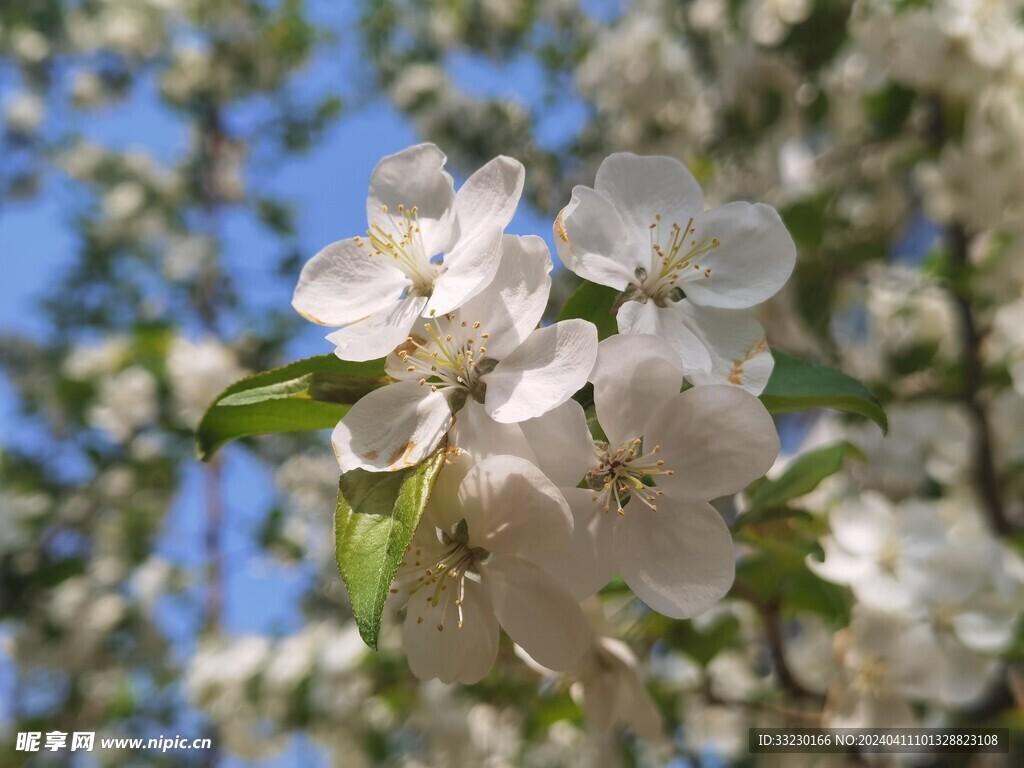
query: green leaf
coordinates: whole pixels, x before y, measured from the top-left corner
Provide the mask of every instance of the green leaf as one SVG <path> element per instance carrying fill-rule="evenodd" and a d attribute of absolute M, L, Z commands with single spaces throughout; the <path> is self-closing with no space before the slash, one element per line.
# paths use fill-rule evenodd
<path fill-rule="evenodd" d="M 344 362 L 332 354 L 305 359 L 245 378 L 233 384 L 220 394 L 207 411 L 196 430 L 197 454 L 204 461 L 208 461 L 221 446 L 233 440 L 250 435 L 332 428 L 344 416 L 351 404 L 367 393 L 387 383 L 383 360 L 364 362 Z"/>
<path fill-rule="evenodd" d="M 790 500 L 801 496 L 814 490 L 822 480 L 839 471 L 848 457 L 864 461 L 864 455 L 851 443 L 844 441 L 802 454 L 793 459 L 780 477 L 774 480 L 763 480 L 750 497 L 750 508 L 735 521 L 734 530 L 745 525 L 801 515 L 798 511 L 785 509 L 783 505 Z"/>
<path fill-rule="evenodd" d="M 354 616 L 362 639 L 370 648 L 376 648 L 382 614 L 391 584 L 429 498 L 435 480 L 444 462 L 446 447 L 443 443 L 430 457 L 417 466 L 394 472 L 370 472 L 358 469 L 343 474 L 340 479 L 338 501 L 335 519 L 336 561 L 349 593 Z"/>
<path fill-rule="evenodd" d="M 833 626 L 843 626 L 848 625 L 851 605 L 848 589 L 821 579 L 805 567 L 802 571 L 792 574 L 781 591 L 782 597 L 782 608 L 785 616 L 793 616 L 808 612 L 819 615 Z"/>
<path fill-rule="evenodd" d="M 890 139 L 897 135 L 905 124 L 911 113 L 916 95 L 915 91 L 896 84 L 891 84 L 886 87 L 863 97 L 863 104 L 867 115 L 874 127 L 877 137 L 881 139 Z"/>
<path fill-rule="evenodd" d="M 754 510 L 750 510 L 738 516 L 731 526 L 734 533 L 745 526 L 752 525 L 757 525 L 797 518 L 804 520 L 812 518 L 806 511 L 786 506 L 770 506 Z"/>
<path fill-rule="evenodd" d="M 720 652 L 735 642 L 741 629 L 740 622 L 735 616 L 725 615 L 708 624 L 703 624 L 699 627 L 691 620 L 682 621 L 674 620 L 653 613 L 647 615 L 641 624 L 644 637 L 655 640 L 668 640 L 673 647 L 681 650 L 701 666 L 705 666 Z"/>
<path fill-rule="evenodd" d="M 820 247 L 826 233 L 826 199 L 819 197 L 814 197 L 795 202 L 781 209 L 780 212 L 787 229 L 800 247 L 804 249 L 813 250 Z"/>
<path fill-rule="evenodd" d="M 599 339 L 605 339 L 618 332 L 614 308 L 618 293 L 615 289 L 584 281 L 570 296 L 558 317 L 559 321 L 578 318 L 590 321 L 597 327 Z"/>
<path fill-rule="evenodd" d="M 872 420 L 886 433 L 888 429 L 887 418 L 875 395 L 862 383 L 838 370 L 806 361 L 778 350 L 772 350 L 775 367 L 764 391 L 760 397 L 766 408 L 773 414 L 822 408 L 829 408 L 863 416 Z"/>
<path fill-rule="evenodd" d="M 721 651 L 730 645 L 738 637 L 741 627 L 739 620 L 733 616 L 725 616 L 709 627 L 698 630 L 692 621 L 679 624 L 681 637 L 678 638 L 678 643 L 682 650 L 699 664 L 705 666 Z"/>

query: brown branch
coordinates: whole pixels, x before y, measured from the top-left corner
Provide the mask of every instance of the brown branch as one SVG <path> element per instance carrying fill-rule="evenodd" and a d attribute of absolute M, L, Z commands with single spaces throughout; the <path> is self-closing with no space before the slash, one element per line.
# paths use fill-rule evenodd
<path fill-rule="evenodd" d="M 962 222 L 954 221 L 948 225 L 944 234 L 951 261 L 950 288 L 958 312 L 962 349 L 963 380 L 959 396 L 967 409 L 971 420 L 973 449 L 973 481 L 991 525 L 997 534 L 1007 536 L 1014 528 L 1007 517 L 994 456 L 992 434 L 981 392 L 985 375 L 980 352 L 982 338 L 972 305 L 970 250 L 972 236 Z M 939 152 L 950 139 L 949 131 L 941 98 L 936 93 L 928 101 L 929 117 L 924 132 L 924 138 Z"/>
<path fill-rule="evenodd" d="M 960 396 L 968 411 L 972 426 L 973 458 L 973 480 L 991 525 L 999 535 L 1008 536 L 1013 530 L 1013 526 L 1007 516 L 994 455 L 992 434 L 982 395 L 984 369 L 980 352 L 982 337 L 973 309 L 970 292 L 970 265 L 969 260 L 970 236 L 961 224 L 955 223 L 947 228 L 946 235 L 952 266 L 952 292 L 959 317 L 962 351 L 963 380 Z"/>
<path fill-rule="evenodd" d="M 218 629 L 223 607 L 223 584 L 221 562 L 221 532 L 223 524 L 223 514 L 221 492 L 221 465 L 218 457 L 213 459 L 204 469 L 204 505 L 205 509 L 204 548 L 206 563 L 207 596 L 203 631 L 211 632 Z"/>
<path fill-rule="evenodd" d="M 734 593 L 749 602 L 758 612 L 763 623 L 771 657 L 780 684 L 785 691 L 797 698 L 809 699 L 823 703 L 823 697 L 803 686 L 794 676 L 788 662 L 785 651 L 785 641 L 781 630 L 780 609 L 780 599 L 778 595 L 766 600 L 759 595 L 749 585 L 737 579 L 733 586 Z"/>
<path fill-rule="evenodd" d="M 220 630 L 224 607 L 223 544 L 221 532 L 224 524 L 224 510 L 222 492 L 222 465 L 219 457 L 215 457 L 204 469 L 204 505 L 205 509 L 204 546 L 207 592 L 203 628 L 203 633 L 212 634 Z M 219 105 L 212 101 L 205 104 L 200 121 L 201 161 L 198 190 L 207 233 L 216 243 L 220 237 L 220 216 L 222 199 L 217 176 L 227 138 Z M 216 258 L 205 264 L 195 291 L 195 305 L 205 331 L 216 334 L 217 329 L 220 270 L 219 262 Z M 207 726 L 205 735 L 211 739 L 212 748 L 206 751 L 203 764 L 212 768 L 220 763 L 219 727 L 212 721 Z"/>

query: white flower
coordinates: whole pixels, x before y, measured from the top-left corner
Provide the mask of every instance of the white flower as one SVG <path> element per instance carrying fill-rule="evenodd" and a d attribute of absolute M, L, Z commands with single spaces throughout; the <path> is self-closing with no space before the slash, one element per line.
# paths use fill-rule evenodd
<path fill-rule="evenodd" d="M 641 157 L 621 152 L 607 157 L 597 172 L 595 188 L 575 186 L 570 204 L 559 214 L 554 226 L 556 246 L 564 264 L 583 278 L 622 291 L 617 319 L 621 333 L 660 335 L 671 343 L 687 374 L 706 374 L 712 380 L 736 384 L 757 393 L 763 389 L 772 363 L 758 322 L 744 310 L 771 298 L 788 279 L 795 261 L 795 247 L 775 209 L 760 204 L 734 203 L 704 212 L 701 188 L 682 163 L 670 157 Z"/>
<path fill-rule="evenodd" d="M 786 642 L 784 651 L 790 670 L 799 683 L 809 690 L 817 692 L 824 692 L 835 677 L 835 670 L 831 645 L 833 640 L 834 628 L 818 616 L 809 613 L 800 615 L 796 624 L 796 633 Z"/>
<path fill-rule="evenodd" d="M 805 20 L 811 12 L 813 5 L 809 0 L 757 0 L 751 5 L 749 22 L 752 36 L 757 43 L 767 46 L 775 46 L 783 41 L 791 26 Z"/>
<path fill-rule="evenodd" d="M 921 567 L 921 575 L 913 584 L 913 614 L 927 625 L 937 655 L 933 676 L 934 682 L 933 697 L 948 706 L 963 706 L 978 698 L 992 680 L 998 668 L 997 654 L 1004 653 L 1012 644 L 1024 599 L 1021 582 L 1013 567 L 1014 554 L 989 533 L 986 522 L 976 515 L 964 515 L 961 507 L 971 508 L 970 502 L 960 499 L 949 499 L 957 508 L 942 548 L 930 554 Z"/>
<path fill-rule="evenodd" d="M 33 63 L 38 63 L 42 61 L 50 54 L 51 48 L 50 44 L 45 35 L 36 30 L 23 27 L 16 27 L 10 31 L 11 48 L 16 56 L 26 62 Z"/>
<path fill-rule="evenodd" d="M 1005 651 L 1012 642 L 1019 617 L 1022 593 L 1013 555 L 994 538 L 969 499 L 951 497 L 934 505 L 912 500 L 895 509 L 879 494 L 868 493 L 841 505 L 829 515 L 833 536 L 822 541 L 827 557 L 821 564 L 809 559 L 810 568 L 828 580 L 850 585 L 865 611 L 888 611 L 899 614 L 915 636 L 925 637 L 930 656 L 929 690 L 924 695 L 947 706 L 963 706 L 980 697 L 999 666 L 994 655 Z"/>
<path fill-rule="evenodd" d="M 452 312 L 481 291 L 491 280 L 499 264 L 502 231 L 513 216 L 522 191 L 525 171 L 518 161 L 500 155 L 471 176 L 456 195 L 452 178 L 444 169 L 446 157 L 434 144 L 420 144 L 381 160 L 372 173 L 367 204 L 368 236 L 339 241 L 326 247 L 303 268 L 292 304 L 305 318 L 322 325 L 347 326 L 329 336 L 340 358 L 350 360 L 368 360 L 385 356 L 406 339 L 418 316 L 431 317 Z"/>
<path fill-rule="evenodd" d="M 917 494 L 931 481 L 954 487 L 967 481 L 971 459 L 971 431 L 969 417 L 965 409 L 951 403 L 918 400 L 893 404 L 886 409 L 891 431 L 884 437 L 877 429 L 869 430 L 863 425 L 845 424 L 839 436 L 849 440 L 868 457 L 868 461 L 854 466 L 851 472 L 859 488 L 878 490 L 893 499 L 899 499 Z"/>
<path fill-rule="evenodd" d="M 162 557 L 154 556 L 145 561 L 136 568 L 129 580 L 134 593 L 146 608 L 151 610 L 159 598 L 174 586 L 172 582 L 175 576 L 175 568 L 173 564 Z"/>
<path fill-rule="evenodd" d="M 858 498 L 848 499 L 829 512 L 831 535 L 822 540 L 825 558 L 821 563 L 808 555 L 807 564 L 821 578 L 851 587 L 858 600 L 876 608 L 890 610 L 908 610 L 916 606 L 913 590 L 923 577 L 923 565 L 929 555 L 942 546 L 945 529 L 934 508 L 920 501 L 910 500 L 898 509 L 882 495 L 874 492 L 866 492 Z"/>
<path fill-rule="evenodd" d="M 105 95 L 105 87 L 102 78 L 93 72 L 87 71 L 73 72 L 70 91 L 73 103 L 80 108 L 87 109 L 99 106 L 103 103 Z"/>
<path fill-rule="evenodd" d="M 0 495 L 0 556 L 17 553 L 31 546 L 36 540 L 35 529 L 50 508 L 51 501 L 44 493 L 36 492 L 26 494 L 3 491 Z"/>
<path fill-rule="evenodd" d="M 679 154 L 698 151 L 711 135 L 714 119 L 711 98 L 685 37 L 678 35 L 647 3 L 633 3 L 616 24 L 598 31 L 588 52 L 575 71 L 577 91 L 593 105 L 603 129 L 602 140 L 614 147 Z"/>
<path fill-rule="evenodd" d="M 509 454 L 521 457 L 538 467 L 557 486 L 567 488 L 575 487 L 584 475 L 596 465 L 593 451 L 580 449 L 593 445 L 583 408 L 575 401 L 571 399 L 541 416 L 511 424 L 497 422 L 489 417 L 481 404 L 469 400 L 460 413 L 450 433 L 450 441 L 461 448 L 467 450 L 479 460 L 492 456 Z"/>
<path fill-rule="evenodd" d="M 91 424 L 106 431 L 118 442 L 126 442 L 138 429 L 154 420 L 158 414 L 158 386 L 156 380 L 150 372 L 141 366 L 131 366 L 114 375 L 105 377 L 99 381 L 97 402 L 90 408 L 88 414 Z"/>
<path fill-rule="evenodd" d="M 500 268 L 493 282 L 458 311 L 421 321 L 401 347 L 388 360 L 387 371 L 399 381 L 369 393 L 350 409 L 333 433 L 333 443 L 342 471 L 361 468 L 373 471 L 387 471 L 415 465 L 430 453 L 453 424 L 456 415 L 471 398 L 481 403 L 488 418 L 508 424 L 534 418 L 566 402 L 585 383 L 597 353 L 597 333 L 592 323 L 571 319 L 537 330 L 549 292 L 551 263 L 547 248 L 540 238 L 505 236 Z"/>
<path fill-rule="evenodd" d="M 661 713 L 645 687 L 636 656 L 627 644 L 612 636 L 612 631 L 606 622 L 600 600 L 591 597 L 582 606 L 592 629 L 592 640 L 587 650 L 576 664 L 558 677 L 568 683 L 572 698 L 580 705 L 589 721 L 602 731 L 609 731 L 618 724 L 628 725 L 639 737 L 655 738 L 663 734 L 663 726 Z M 527 665 L 542 675 L 554 675 L 551 670 L 538 663 L 523 649 L 516 647 L 517 653 Z"/>
<path fill-rule="evenodd" d="M 182 423 L 191 428 L 196 426 L 211 403 L 223 389 L 249 372 L 239 365 L 233 351 L 212 336 L 195 342 L 176 336 L 171 343 L 166 362 L 177 416 Z"/>
<path fill-rule="evenodd" d="M 978 90 L 996 81 L 1020 76 L 1024 34 L 1018 19 L 1023 6 L 1019 0 L 943 0 L 909 5 L 888 0 L 858 0 L 851 13 L 849 30 L 855 44 L 886 67 L 893 79 L 924 91 L 932 91 L 960 98 L 973 98 Z"/>
<path fill-rule="evenodd" d="M 572 519 L 562 494 L 537 468 L 515 456 L 495 456 L 476 463 L 464 451 L 444 467 L 398 573 L 393 590 L 404 607 L 403 644 L 413 673 L 422 679 L 437 677 L 446 682 L 476 683 L 490 670 L 498 650 L 498 624 L 539 662 L 552 669 L 566 669 L 576 661 L 590 642 L 586 621 L 576 601 L 538 562 L 557 554 L 571 539 Z"/>
<path fill-rule="evenodd" d="M 618 568 L 633 591 L 654 610 L 674 618 L 691 617 L 713 604 L 730 588 L 735 570 L 730 530 L 708 501 L 740 490 L 770 468 L 780 447 L 772 419 L 758 399 L 738 388 L 726 386 L 697 387 L 681 393 L 682 372 L 667 342 L 653 336 L 616 336 L 601 342 L 593 375 L 596 415 L 609 441 L 583 443 L 570 452 L 595 457 L 586 478 L 589 489 L 570 487 L 563 490 L 575 516 L 574 540 L 565 554 L 549 564 L 580 600 L 597 591 Z"/>
<path fill-rule="evenodd" d="M 41 124 L 45 116 L 45 107 L 42 101 L 38 96 L 28 93 L 21 93 L 5 105 L 4 115 L 7 125 L 12 131 L 27 135 L 34 134 Z"/>
<path fill-rule="evenodd" d="M 138 214 L 145 203 L 146 190 L 141 184 L 135 181 L 125 181 L 117 184 L 103 197 L 103 211 L 108 218 L 118 221 L 124 221 Z"/>
<path fill-rule="evenodd" d="M 932 687 L 935 661 L 934 646 L 924 625 L 901 614 L 878 611 L 859 604 L 854 609 L 850 627 L 837 635 L 834 646 L 838 669 L 838 678 L 829 691 L 823 716 L 824 723 L 831 727 L 910 727 L 918 724 L 906 699 L 927 698 Z"/>

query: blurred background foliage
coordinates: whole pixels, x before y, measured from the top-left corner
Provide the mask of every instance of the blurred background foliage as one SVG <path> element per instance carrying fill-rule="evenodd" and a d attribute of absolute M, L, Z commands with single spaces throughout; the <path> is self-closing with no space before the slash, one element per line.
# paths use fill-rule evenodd
<path fill-rule="evenodd" d="M 1012 631 L 1022 607 L 1024 471 L 1024 5 L 1018 0 L 593 0 L 364 0 L 340 5 L 292 0 L 29 0 L 0 4 L 0 264 L 8 282 L 0 341 L 4 430 L 0 438 L 1 765 L 65 765 L 63 754 L 13 752 L 17 731 L 94 730 L 103 735 L 208 734 L 212 752 L 92 754 L 103 765 L 749 765 L 746 729 L 753 725 L 939 723 L 1010 726 L 1024 728 L 1024 637 Z M 242 374 L 327 349 L 287 304 L 300 267 L 324 243 L 359 231 L 368 168 L 381 156 L 420 139 L 437 142 L 463 175 L 497 154 L 514 155 L 526 165 L 528 210 L 516 223 L 544 234 L 575 183 L 591 184 L 599 161 L 613 150 L 672 155 L 688 163 L 714 204 L 741 198 L 778 206 L 800 249 L 797 269 L 787 289 L 759 310 L 771 345 L 829 363 L 871 384 L 887 406 L 892 430 L 884 441 L 874 425 L 818 414 L 781 419 L 785 455 L 768 483 L 720 504 L 738 541 L 738 579 L 731 597 L 704 617 L 679 623 L 648 612 L 613 583 L 604 596 L 611 623 L 637 654 L 666 726 L 660 741 L 588 727 L 566 680 L 538 678 L 506 648 L 494 672 L 476 686 L 457 689 L 413 680 L 387 624 L 378 655 L 364 651 L 334 566 L 330 529 L 338 473 L 323 436 L 276 436 L 233 446 L 209 466 L 195 464 L 192 431 L 212 397 Z M 929 687 L 883 671 L 902 618 L 878 614 L 863 585 L 826 582 L 810 566 L 830 544 L 835 509 L 898 522 L 906 509 L 923 507 L 943 524 L 947 549 L 986 555 L 942 567 L 976 585 L 959 606 L 933 605 L 919 618 L 938 683 Z M 1011 634 L 983 644 L 956 633 L 962 605 L 995 606 Z M 557 273 L 551 315 L 574 288 L 573 276 Z M 878 562 L 895 572 L 900 552 L 887 550 Z M 857 763 L 857 757 L 831 756 L 810 764 Z M 947 764 L 994 764 L 963 755 Z"/>

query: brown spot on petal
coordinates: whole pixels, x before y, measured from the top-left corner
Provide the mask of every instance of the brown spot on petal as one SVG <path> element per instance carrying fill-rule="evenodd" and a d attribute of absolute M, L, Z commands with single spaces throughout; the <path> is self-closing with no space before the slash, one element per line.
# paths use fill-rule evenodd
<path fill-rule="evenodd" d="M 762 337 L 755 346 L 748 351 L 744 357 L 734 361 L 728 377 L 728 383 L 738 386 L 742 386 L 743 381 L 742 376 L 744 372 L 744 367 L 747 362 L 763 351 L 767 350 L 767 345 L 766 338 Z"/>
<path fill-rule="evenodd" d="M 322 320 L 316 316 L 309 312 L 303 311 L 295 308 L 298 314 L 305 319 L 318 325 L 331 326 L 335 325 L 334 323 L 330 323 Z"/>
<path fill-rule="evenodd" d="M 363 454 L 363 458 L 371 461 L 376 459 L 378 457 L 378 453 L 374 449 Z"/>
<path fill-rule="evenodd" d="M 398 448 L 391 457 L 387 463 L 392 466 L 396 464 L 415 449 L 416 445 L 413 441 L 408 441 L 406 444 Z"/>
<path fill-rule="evenodd" d="M 566 231 L 562 217 L 564 211 L 564 210 L 559 212 L 554 223 L 554 231 L 557 237 L 565 243 L 569 248 L 570 252 L 573 252 L 573 247 Z"/>
<path fill-rule="evenodd" d="M 406 338 L 408 339 L 404 343 L 395 349 L 395 354 L 400 358 L 404 356 L 403 353 L 410 354 L 415 353 L 418 344 L 424 347 L 427 343 L 427 340 L 420 336 L 413 334 Z"/>

